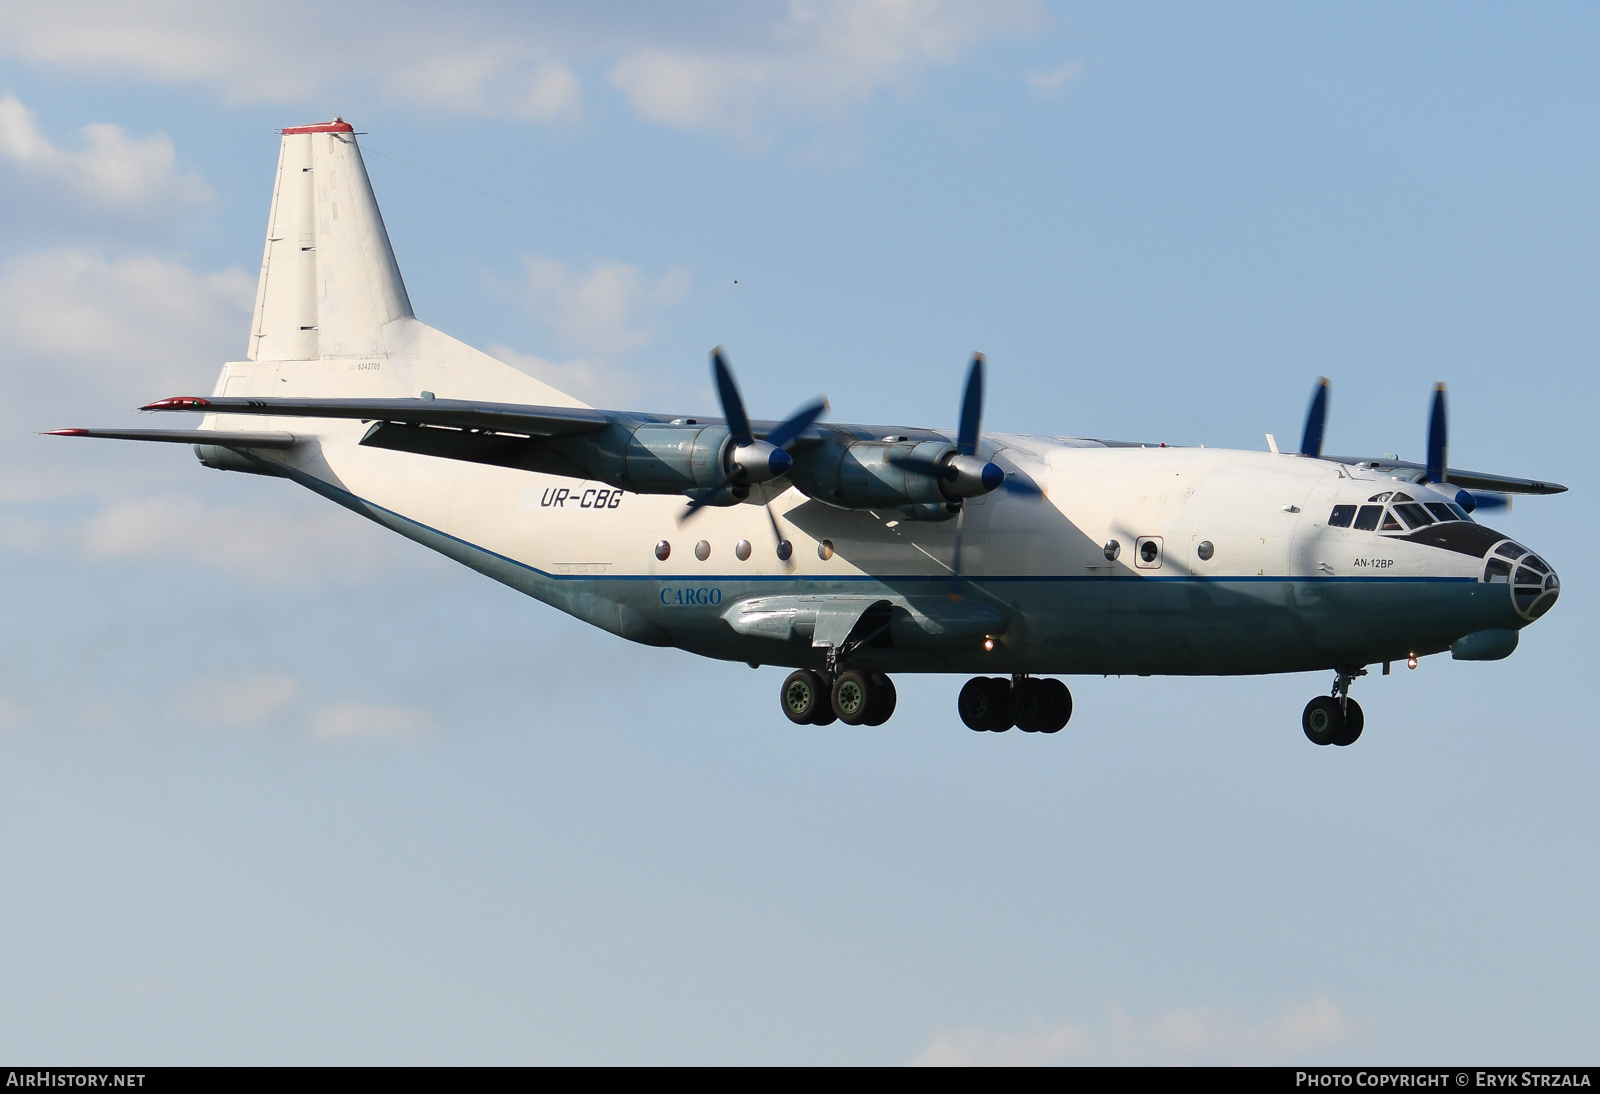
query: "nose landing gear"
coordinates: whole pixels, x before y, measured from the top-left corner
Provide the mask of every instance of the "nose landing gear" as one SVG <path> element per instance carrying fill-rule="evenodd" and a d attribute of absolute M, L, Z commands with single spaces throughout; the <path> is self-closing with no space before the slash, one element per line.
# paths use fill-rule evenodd
<path fill-rule="evenodd" d="M 981 677 L 970 679 L 958 695 L 958 712 L 964 724 L 975 731 L 1005 732 L 1014 725 L 1026 732 L 1054 733 L 1060 731 L 1071 717 L 1072 701 L 1069 689 L 1060 680 L 1035 678 L 1018 675 L 1012 679 Z"/>
<path fill-rule="evenodd" d="M 1350 683 L 1357 677 L 1366 675 L 1366 668 L 1338 669 L 1331 695 L 1314 697 L 1306 706 L 1302 718 L 1302 728 L 1307 738 L 1315 744 L 1345 746 L 1352 744 L 1359 738 L 1364 727 L 1364 714 L 1359 704 L 1348 696 Z"/>

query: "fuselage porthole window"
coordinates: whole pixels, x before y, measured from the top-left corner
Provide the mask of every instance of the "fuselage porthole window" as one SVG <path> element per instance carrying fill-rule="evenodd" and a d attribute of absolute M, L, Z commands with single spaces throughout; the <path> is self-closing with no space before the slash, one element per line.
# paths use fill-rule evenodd
<path fill-rule="evenodd" d="M 1328 520 L 1328 526 L 1342 528 L 1349 527 L 1355 514 L 1357 506 L 1352 505 L 1335 505 Z"/>
<path fill-rule="evenodd" d="M 1357 530 L 1370 531 L 1376 530 L 1384 508 L 1380 505 L 1363 505 L 1359 510 L 1355 518 L 1353 527 Z"/>
<path fill-rule="evenodd" d="M 1446 503 L 1426 503 L 1426 508 L 1441 522 L 1451 522 L 1458 519 Z"/>

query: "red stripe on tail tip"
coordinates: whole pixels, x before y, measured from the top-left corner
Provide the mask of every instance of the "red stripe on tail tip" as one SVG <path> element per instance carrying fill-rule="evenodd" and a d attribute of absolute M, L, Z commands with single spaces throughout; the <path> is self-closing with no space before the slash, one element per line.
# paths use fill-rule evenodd
<path fill-rule="evenodd" d="M 67 428 L 52 431 L 48 431 L 43 435 L 64 436 L 83 436 L 88 435 L 88 430 L 84 428 Z"/>
<path fill-rule="evenodd" d="M 353 126 L 337 116 L 333 121 L 302 126 L 284 128 L 280 132 L 284 135 L 329 132 L 353 132 Z"/>
<path fill-rule="evenodd" d="M 156 401 L 138 408 L 144 411 L 171 410 L 203 409 L 211 405 L 208 400 L 196 397 L 174 397 Z"/>

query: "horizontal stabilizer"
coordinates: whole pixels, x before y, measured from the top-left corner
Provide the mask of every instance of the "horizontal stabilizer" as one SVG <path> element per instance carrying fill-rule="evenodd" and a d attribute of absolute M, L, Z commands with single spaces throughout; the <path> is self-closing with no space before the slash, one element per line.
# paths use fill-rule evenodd
<path fill-rule="evenodd" d="M 294 446 L 300 440 L 295 434 L 287 432 L 255 432 L 197 429 L 187 430 L 69 428 L 49 431 L 45 435 L 209 445 L 230 448 L 251 448 L 284 449 Z"/>
<path fill-rule="evenodd" d="M 558 436 L 599 430 L 611 423 L 611 416 L 587 408 L 535 406 L 442 399 L 316 399 L 312 398 L 180 397 L 155 402 L 139 408 L 148 411 L 186 411 L 218 413 L 401 422 L 542 436 Z"/>

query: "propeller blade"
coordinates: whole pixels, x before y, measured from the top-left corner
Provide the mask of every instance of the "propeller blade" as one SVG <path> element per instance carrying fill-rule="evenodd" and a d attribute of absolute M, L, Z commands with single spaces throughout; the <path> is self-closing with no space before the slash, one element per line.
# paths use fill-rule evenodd
<path fill-rule="evenodd" d="M 952 601 L 958 601 L 962 599 L 963 586 L 961 562 L 963 527 L 966 505 L 957 514 L 953 546 L 952 569 L 952 579 L 949 597 Z"/>
<path fill-rule="evenodd" d="M 1327 377 L 1321 377 L 1307 413 L 1300 450 L 1301 455 L 1320 459 L 1325 431 L 1329 394 L 1331 385 Z"/>
<path fill-rule="evenodd" d="M 1425 481 L 1432 483 L 1441 483 L 1445 481 L 1445 472 L 1447 465 L 1447 419 L 1445 403 L 1446 384 L 1440 382 L 1435 385 L 1428 433 Z"/>
<path fill-rule="evenodd" d="M 741 396 L 721 351 L 721 347 L 717 347 L 711 354 L 713 375 L 726 422 L 735 446 L 749 444 L 753 439 Z"/>
<path fill-rule="evenodd" d="M 797 411 L 771 431 L 764 439 L 778 449 L 785 449 L 829 409 L 829 404 L 825 398 L 820 398 Z"/>
<path fill-rule="evenodd" d="M 688 506 L 684 512 L 677 520 L 681 524 L 701 509 L 714 503 L 732 484 L 732 477 L 724 477 L 719 483 L 712 487 L 702 490 L 692 497 Z"/>
<path fill-rule="evenodd" d="M 793 566 L 792 557 L 792 544 L 784 538 L 772 507 L 770 497 L 763 504 L 774 534 L 777 558 L 785 564 L 787 568 L 792 570 Z"/>
<path fill-rule="evenodd" d="M 1002 489 L 1015 496 L 1033 498 L 1043 498 L 1043 492 L 1041 488 L 1029 480 L 1013 474 L 1007 476 L 1002 485 Z"/>
<path fill-rule="evenodd" d="M 974 353 L 961 408 L 957 446 L 960 455 L 972 456 L 976 454 L 983 398 L 983 374 L 984 356 L 980 353 Z"/>

